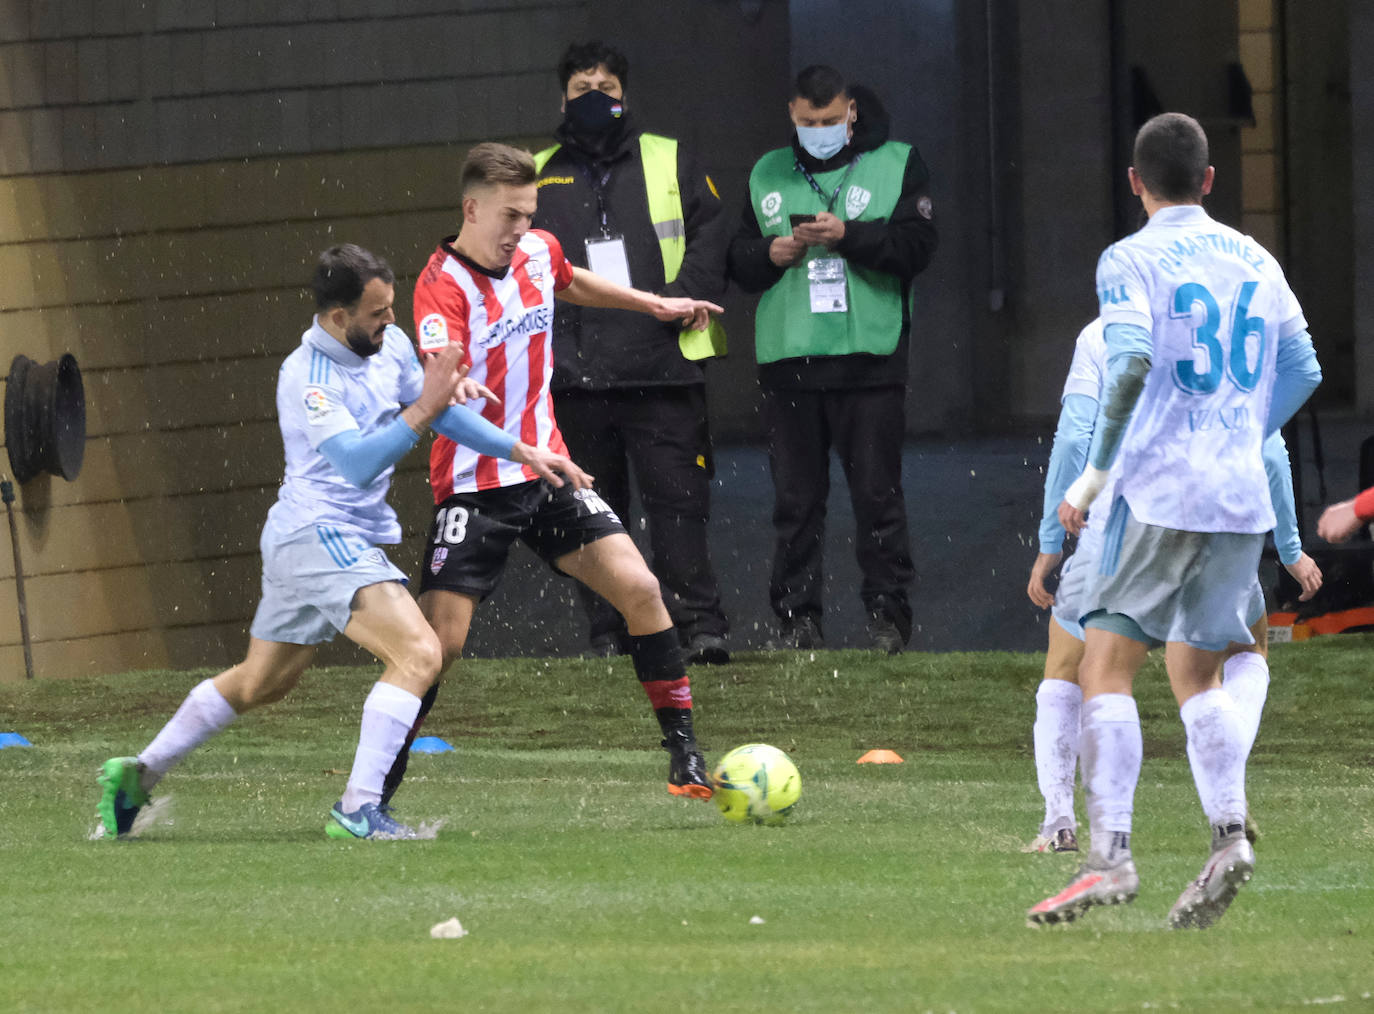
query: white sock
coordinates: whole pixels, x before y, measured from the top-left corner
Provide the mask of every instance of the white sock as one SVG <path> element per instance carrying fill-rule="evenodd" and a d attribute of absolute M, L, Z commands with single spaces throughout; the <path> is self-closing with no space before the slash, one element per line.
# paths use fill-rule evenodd
<path fill-rule="evenodd" d="M 1045 817 L 1041 833 L 1048 836 L 1063 827 L 1074 828 L 1074 779 L 1078 759 L 1082 692 L 1078 685 L 1061 679 L 1044 679 L 1039 687 L 1036 696 L 1036 717 L 1033 729 L 1035 756 L 1038 784 L 1045 802 Z"/>
<path fill-rule="evenodd" d="M 1245 752 L 1248 757 L 1257 734 L 1269 684 L 1269 670 L 1266 659 L 1257 653 L 1246 651 L 1237 654 L 1227 659 L 1223 667 L 1223 678 L 1222 687 L 1235 703 L 1245 736 Z"/>
<path fill-rule="evenodd" d="M 343 813 L 352 813 L 367 802 L 376 803 L 380 801 L 386 775 L 394 763 L 417 717 L 422 699 L 393 684 L 377 682 L 364 703 L 359 743 L 349 780 L 340 804 Z"/>
<path fill-rule="evenodd" d="M 137 757 L 145 767 L 140 779 L 143 788 L 148 791 L 173 767 L 184 759 L 189 753 L 232 723 L 237 715 L 210 678 L 194 686 L 174 715 L 146 748 Z"/>
<path fill-rule="evenodd" d="M 1243 822 L 1246 814 L 1245 786 L 1246 738 L 1243 721 L 1234 702 L 1224 689 L 1213 689 L 1194 695 L 1182 705 L 1180 712 L 1187 734 L 1187 751 L 1199 797 L 1209 822 L 1212 826 Z"/>
<path fill-rule="evenodd" d="M 1110 852 L 1114 840 L 1120 841 L 1119 834 L 1129 835 L 1132 826 L 1133 800 L 1143 755 L 1142 733 L 1136 703 L 1130 694 L 1102 694 L 1084 702 L 1081 711 L 1081 753 L 1088 806 L 1093 852 L 1104 860 L 1119 858 Z"/>

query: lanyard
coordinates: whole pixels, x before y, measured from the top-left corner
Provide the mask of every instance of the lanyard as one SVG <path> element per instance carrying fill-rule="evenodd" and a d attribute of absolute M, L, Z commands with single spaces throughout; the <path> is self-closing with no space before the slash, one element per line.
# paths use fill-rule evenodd
<path fill-rule="evenodd" d="M 826 208 L 827 212 L 832 211 L 835 202 L 853 170 L 865 153 L 859 153 L 852 158 L 844 174 L 827 201 Z M 822 199 L 826 201 L 826 193 L 798 158 L 795 163 L 795 168 L 800 171 L 811 187 Z"/>
<path fill-rule="evenodd" d="M 586 162 L 586 167 L 589 174 L 591 185 L 596 198 L 601 230 L 603 237 L 610 238 L 611 234 L 608 227 L 608 217 L 605 200 L 604 189 L 612 174 L 612 167 L 608 164 L 603 174 L 598 177 L 592 164 Z"/>

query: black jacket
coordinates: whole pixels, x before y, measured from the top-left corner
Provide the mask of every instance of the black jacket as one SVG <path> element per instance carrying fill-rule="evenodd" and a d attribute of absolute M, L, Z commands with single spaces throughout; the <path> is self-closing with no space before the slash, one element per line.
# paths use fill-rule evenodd
<path fill-rule="evenodd" d="M 661 294 L 718 300 L 724 288 L 724 258 L 726 241 L 719 198 L 705 175 L 679 145 L 678 176 L 686 236 L 686 252 L 676 280 L 666 285 L 660 247 L 650 219 L 637 129 L 628 113 L 618 122 L 616 132 L 599 145 L 582 144 L 562 126 L 555 135 L 560 147 L 540 172 L 536 225 L 557 237 L 569 262 L 586 268 L 585 240 L 603 235 L 596 190 L 602 190 L 608 232 L 624 237 L 632 286 Z M 678 346 L 679 327 L 636 312 L 579 307 L 562 301 L 556 304 L 553 338 L 554 358 L 553 390 L 690 385 L 705 382 L 702 366 L 683 357 Z"/>
<path fill-rule="evenodd" d="M 938 244 L 928 196 L 929 173 L 917 149 L 913 145 L 905 167 L 899 197 L 889 220 L 846 222 L 845 235 L 834 250 L 844 258 L 868 268 L 894 274 L 907 284 L 927 266 Z M 759 382 L 763 387 L 820 389 L 905 384 L 909 346 L 908 304 L 904 301 L 902 334 L 898 346 L 890 356 L 856 355 L 802 357 L 759 365 Z M 762 235 L 750 195 L 746 194 L 740 228 L 728 247 L 728 274 L 744 291 L 761 292 L 778 283 L 785 270 L 773 264 L 768 253 L 773 237 Z M 791 146 L 799 163 L 814 174 L 846 166 L 854 154 L 874 150 L 889 140 L 890 120 L 874 92 L 857 85 L 850 90 L 856 104 L 857 116 L 850 144 L 829 160 L 819 161 L 801 148 L 794 132 Z"/>

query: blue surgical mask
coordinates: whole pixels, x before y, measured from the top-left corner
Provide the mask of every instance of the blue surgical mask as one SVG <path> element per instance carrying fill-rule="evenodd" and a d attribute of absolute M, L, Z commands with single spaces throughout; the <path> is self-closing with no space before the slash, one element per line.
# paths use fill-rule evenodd
<path fill-rule="evenodd" d="M 832 157 L 842 150 L 848 142 L 849 124 L 846 120 L 833 125 L 815 127 L 795 126 L 799 142 L 803 148 L 816 159 L 824 161 Z"/>

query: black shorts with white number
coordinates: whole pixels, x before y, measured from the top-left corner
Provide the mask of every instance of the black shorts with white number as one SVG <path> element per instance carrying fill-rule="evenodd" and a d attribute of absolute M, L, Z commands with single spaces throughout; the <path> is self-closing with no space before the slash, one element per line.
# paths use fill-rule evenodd
<path fill-rule="evenodd" d="M 436 508 L 434 522 L 428 536 L 419 591 L 440 590 L 457 592 L 483 599 L 495 590 L 513 542 L 519 538 L 556 571 L 556 559 L 604 537 L 625 531 L 618 517 L 592 489 L 575 491 L 568 485 L 556 488 L 541 479 L 512 486 L 452 495 Z"/>

